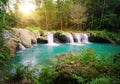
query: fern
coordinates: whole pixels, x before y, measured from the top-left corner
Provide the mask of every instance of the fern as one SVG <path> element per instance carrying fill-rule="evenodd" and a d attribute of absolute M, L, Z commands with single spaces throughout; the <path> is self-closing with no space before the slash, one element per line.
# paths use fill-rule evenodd
<path fill-rule="evenodd" d="M 91 82 L 87 83 L 88 84 L 111 84 L 111 83 L 108 77 L 102 76 L 104 77 L 97 78 L 92 80 Z"/>

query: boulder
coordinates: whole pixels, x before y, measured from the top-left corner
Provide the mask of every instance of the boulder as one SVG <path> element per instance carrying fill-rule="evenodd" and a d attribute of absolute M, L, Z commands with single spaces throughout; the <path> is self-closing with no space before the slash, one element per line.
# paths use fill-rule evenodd
<path fill-rule="evenodd" d="M 40 38 L 40 34 L 38 30 L 34 30 L 33 33 L 36 39 L 39 38 Z"/>
<path fill-rule="evenodd" d="M 6 39 L 4 42 L 4 47 L 5 47 L 9 50 L 10 56 L 14 56 L 15 50 L 16 52 L 17 42 L 16 44 L 15 39 L 11 38 L 10 39 Z"/>
<path fill-rule="evenodd" d="M 45 44 L 48 43 L 47 39 L 42 38 L 38 38 L 37 41 L 37 43 Z"/>
<path fill-rule="evenodd" d="M 17 48 L 15 49 L 20 50 L 25 50 L 26 49 L 19 41 Z"/>
<path fill-rule="evenodd" d="M 24 29 L 13 28 L 9 31 L 14 35 L 15 38 L 19 38 L 18 39 L 26 48 L 30 48 L 32 46 L 31 43 L 33 43 L 37 42 L 37 41 L 35 37 L 34 33 L 31 32 L 31 31 Z"/>
<path fill-rule="evenodd" d="M 20 44 L 24 46 L 25 46 L 25 48 L 30 48 L 32 45 L 33 44 L 37 43 L 37 41 L 40 43 L 47 43 L 47 39 L 46 36 L 40 36 L 40 34 L 38 30 L 30 31 L 26 29 L 14 28 L 9 29 L 11 30 L 4 30 L 1 35 L 5 42 L 4 43 L 4 47 L 5 47 L 10 51 L 10 55 L 12 55 L 13 56 L 16 50 L 20 50 L 24 48 L 22 46 L 21 48 Z"/>
<path fill-rule="evenodd" d="M 67 39 L 66 35 L 65 35 L 62 33 L 56 32 L 54 35 L 54 42 L 59 43 L 67 43 Z"/>
<path fill-rule="evenodd" d="M 9 30 L 4 30 L 2 33 L 2 37 L 4 40 L 4 45 L 3 46 L 8 49 L 9 52 L 11 56 L 13 56 L 16 50 L 17 45 L 17 41 L 16 43 L 17 39 L 13 37 L 15 36 L 8 31 Z"/>

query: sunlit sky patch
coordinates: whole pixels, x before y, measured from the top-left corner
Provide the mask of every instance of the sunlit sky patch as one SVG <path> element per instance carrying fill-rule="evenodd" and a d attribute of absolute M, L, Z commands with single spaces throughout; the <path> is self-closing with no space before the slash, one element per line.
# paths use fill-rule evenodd
<path fill-rule="evenodd" d="M 30 12 L 35 10 L 36 8 L 35 4 L 29 0 L 25 0 L 22 4 L 19 5 L 19 9 L 22 13 L 27 14 L 31 13 Z"/>
<path fill-rule="evenodd" d="M 35 0 L 21 0 L 19 1 L 20 3 L 19 2 L 18 7 L 19 11 L 23 13 L 24 14 L 29 14 L 37 8 L 35 2 Z M 15 5 L 17 0 L 9 0 L 9 4 L 10 10 L 14 11 L 14 5 Z M 53 0 L 51 1 L 56 2 L 58 0 Z M 40 8 L 42 6 L 42 2 L 41 4 Z M 44 1 L 45 0 L 43 0 L 43 1 Z"/>

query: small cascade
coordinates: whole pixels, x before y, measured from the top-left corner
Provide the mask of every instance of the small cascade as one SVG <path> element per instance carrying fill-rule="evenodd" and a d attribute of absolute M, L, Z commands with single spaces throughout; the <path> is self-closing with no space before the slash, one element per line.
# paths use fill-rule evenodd
<path fill-rule="evenodd" d="M 82 39 L 81 39 L 83 43 L 89 43 L 88 36 L 88 34 L 82 34 Z"/>
<path fill-rule="evenodd" d="M 73 37 L 71 33 L 68 33 L 66 36 L 69 38 L 70 42 L 70 43 L 74 43 L 74 41 Z"/>
<path fill-rule="evenodd" d="M 81 43 L 81 38 L 82 38 L 81 34 L 77 33 L 74 34 L 74 35 L 77 40 L 77 43 Z"/>
<path fill-rule="evenodd" d="M 79 43 L 89 43 L 88 36 L 88 34 L 82 33 L 74 33 L 74 37 L 76 38 L 78 44 Z"/>
<path fill-rule="evenodd" d="M 49 32 L 48 33 L 48 44 L 53 44 L 54 42 L 53 37 L 53 33 Z"/>
<path fill-rule="evenodd" d="M 19 50 L 25 50 L 26 49 L 21 43 L 17 44 L 19 45 Z"/>
<path fill-rule="evenodd" d="M 48 33 L 48 44 L 46 45 L 53 45 L 51 46 L 55 45 L 53 46 L 58 45 L 60 45 L 55 43 L 54 42 L 53 33 L 49 32 Z"/>

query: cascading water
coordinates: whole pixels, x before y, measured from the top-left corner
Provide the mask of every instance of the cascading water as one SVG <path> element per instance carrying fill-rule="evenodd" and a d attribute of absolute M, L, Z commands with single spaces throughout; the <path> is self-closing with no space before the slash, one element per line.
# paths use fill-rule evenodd
<path fill-rule="evenodd" d="M 19 50 L 25 50 L 26 49 L 21 43 L 17 44 L 19 45 Z"/>
<path fill-rule="evenodd" d="M 88 34 L 82 34 L 82 39 L 81 39 L 83 43 L 89 43 L 88 38 Z"/>
<path fill-rule="evenodd" d="M 48 33 L 48 44 L 46 45 L 53 45 L 51 46 L 55 45 L 53 46 L 60 45 L 55 43 L 54 42 L 53 33 L 49 32 Z"/>
<path fill-rule="evenodd" d="M 70 43 L 74 43 L 74 41 L 73 37 L 71 33 L 69 33 L 65 35 L 69 38 L 70 42 Z"/>
<path fill-rule="evenodd" d="M 49 32 L 48 33 L 48 44 L 54 44 L 53 37 L 53 33 Z"/>
<path fill-rule="evenodd" d="M 88 34 L 83 33 L 85 34 L 81 33 L 74 33 L 74 35 L 77 41 L 77 43 L 89 43 L 88 36 Z"/>
<path fill-rule="evenodd" d="M 82 37 L 80 33 L 75 33 L 74 35 L 77 40 L 77 43 L 81 43 L 81 39 Z"/>

